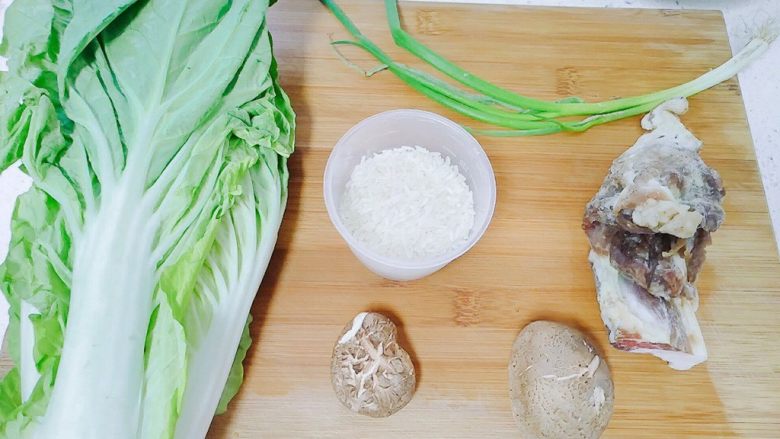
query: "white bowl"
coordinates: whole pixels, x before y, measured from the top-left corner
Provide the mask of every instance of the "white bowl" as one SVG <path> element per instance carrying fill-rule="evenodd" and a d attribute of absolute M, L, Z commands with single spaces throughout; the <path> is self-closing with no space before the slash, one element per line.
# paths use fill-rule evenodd
<path fill-rule="evenodd" d="M 389 279 L 402 281 L 422 278 L 437 271 L 469 250 L 482 237 L 490 222 L 495 208 L 496 196 L 495 177 L 489 159 L 480 145 L 465 129 L 450 120 L 436 114 L 420 110 L 400 109 L 385 112 L 369 117 L 353 127 L 341 138 L 333 149 L 326 166 L 324 176 L 324 199 L 330 219 L 357 258 L 369 269 L 379 275 Z M 341 220 L 339 210 L 342 194 L 354 168 L 364 156 L 402 146 L 420 146 L 448 157 L 464 176 L 473 194 L 475 215 L 474 223 L 467 242 L 445 254 L 432 258 L 415 261 L 396 259 L 378 254 L 354 238 Z"/>

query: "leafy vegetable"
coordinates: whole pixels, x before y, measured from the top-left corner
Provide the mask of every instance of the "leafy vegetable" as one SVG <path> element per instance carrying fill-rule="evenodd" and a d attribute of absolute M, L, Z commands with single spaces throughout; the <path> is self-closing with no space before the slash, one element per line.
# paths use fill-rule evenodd
<path fill-rule="evenodd" d="M 34 187 L 19 198 L 12 222 L 13 237 L 7 259 L 0 268 L 0 286 L 10 304 L 9 350 L 16 367 L 0 381 L 0 437 L 111 438 L 203 438 L 218 406 L 222 411 L 241 383 L 243 359 L 249 344 L 247 315 L 273 249 L 287 196 L 287 158 L 294 149 L 294 116 L 287 97 L 279 86 L 266 20 L 267 0 L 186 0 L 15 0 L 6 13 L 5 36 L 0 53 L 9 58 L 9 72 L 0 75 L 0 170 L 20 160 Z"/>
<path fill-rule="evenodd" d="M 402 28 L 398 10 L 397 0 L 384 0 L 388 22 L 395 43 L 450 78 L 473 90 L 469 91 L 450 85 L 435 77 L 394 61 L 390 56 L 365 36 L 333 0 L 321 0 L 352 36 L 355 40 L 337 40 L 332 42 L 333 46 L 348 45 L 356 46 L 369 53 L 383 64 L 383 68 L 393 73 L 411 87 L 438 103 L 473 119 L 505 129 L 477 131 L 482 134 L 496 136 L 520 136 L 543 135 L 565 131 L 580 132 L 601 124 L 648 112 L 663 102 L 676 97 L 687 97 L 712 87 L 730 78 L 763 53 L 768 47 L 772 39 L 766 36 L 756 37 L 729 61 L 691 81 L 675 87 L 641 96 L 630 97 L 601 102 L 589 103 L 573 97 L 558 101 L 545 101 L 520 95 L 491 83 L 461 68 L 418 41 Z M 376 71 L 365 73 L 370 77 Z"/>

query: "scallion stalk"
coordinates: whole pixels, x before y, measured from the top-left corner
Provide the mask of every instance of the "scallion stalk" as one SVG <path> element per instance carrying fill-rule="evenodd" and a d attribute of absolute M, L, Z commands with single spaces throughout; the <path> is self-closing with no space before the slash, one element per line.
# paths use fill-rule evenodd
<path fill-rule="evenodd" d="M 563 131 L 582 132 L 594 126 L 644 113 L 667 100 L 678 97 L 689 97 L 729 79 L 763 53 L 770 45 L 772 38 L 756 37 L 732 58 L 720 66 L 687 83 L 649 94 L 591 103 L 585 102 L 578 98 L 568 98 L 557 101 L 547 101 L 524 96 L 493 84 L 461 68 L 418 41 L 402 28 L 396 0 L 385 0 L 388 23 L 395 43 L 445 75 L 476 92 L 472 93 L 449 84 L 433 76 L 396 62 L 385 52 L 365 36 L 333 0 L 321 0 L 352 36 L 355 40 L 334 40 L 333 45 L 354 45 L 366 51 L 379 61 L 390 71 L 412 88 L 438 103 L 475 120 L 499 127 L 505 130 L 473 130 L 480 134 L 496 136 L 519 136 L 551 134 Z"/>

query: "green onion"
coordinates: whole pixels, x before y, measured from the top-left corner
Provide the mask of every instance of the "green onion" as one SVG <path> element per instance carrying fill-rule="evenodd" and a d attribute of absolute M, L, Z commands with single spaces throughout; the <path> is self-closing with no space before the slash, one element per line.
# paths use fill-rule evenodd
<path fill-rule="evenodd" d="M 591 103 L 572 97 L 557 101 L 546 101 L 524 96 L 495 85 L 461 68 L 418 41 L 402 28 L 398 11 L 397 0 L 385 0 L 388 23 L 396 45 L 408 51 L 440 72 L 472 90 L 467 91 L 447 83 L 433 76 L 396 62 L 385 52 L 365 36 L 333 0 L 321 0 L 352 36 L 354 40 L 342 40 L 331 42 L 335 46 L 349 44 L 363 49 L 383 64 L 383 69 L 387 69 L 412 88 L 440 104 L 473 119 L 505 129 L 472 130 L 479 134 L 497 136 L 521 136 L 550 134 L 565 131 L 582 132 L 594 126 L 645 113 L 668 99 L 690 96 L 712 87 L 730 78 L 760 55 L 768 48 L 772 38 L 756 37 L 731 59 L 722 65 L 685 84 L 645 95 Z"/>

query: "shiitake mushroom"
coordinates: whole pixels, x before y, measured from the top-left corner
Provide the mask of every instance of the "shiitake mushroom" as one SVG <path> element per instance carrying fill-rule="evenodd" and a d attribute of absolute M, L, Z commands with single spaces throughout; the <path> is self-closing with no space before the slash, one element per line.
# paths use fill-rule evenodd
<path fill-rule="evenodd" d="M 513 414 L 523 438 L 568 439 L 594 439 L 600 437 L 607 426 L 613 412 L 614 390 L 610 372 L 606 362 L 581 332 L 562 324 L 548 321 L 537 321 L 526 326 L 517 337 L 513 345 L 509 369 L 510 394 Z"/>
<path fill-rule="evenodd" d="M 338 398 L 346 407 L 355 412 L 373 417 L 387 417 L 404 407 L 412 398 L 416 384 L 414 367 L 409 355 L 397 342 L 397 329 L 392 321 L 379 313 L 364 312 L 357 315 L 343 330 L 334 348 L 331 363 L 332 384 Z"/>

